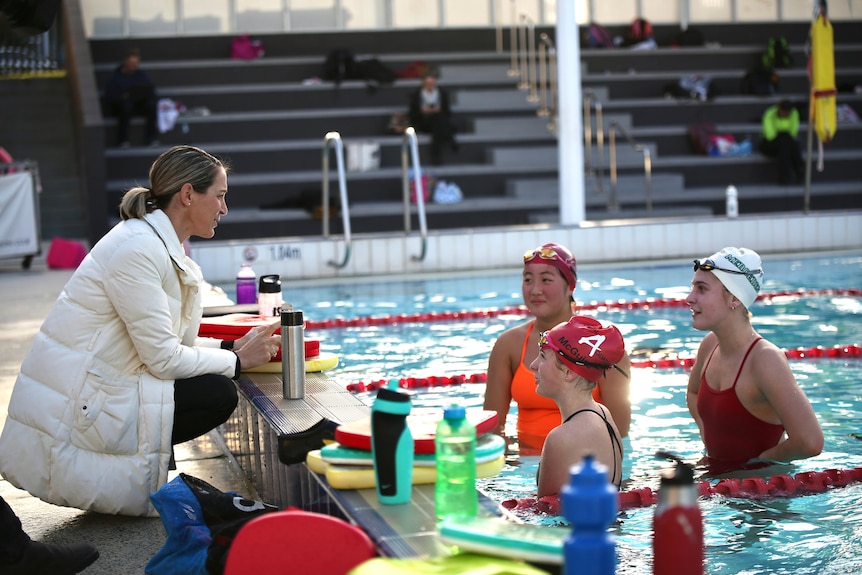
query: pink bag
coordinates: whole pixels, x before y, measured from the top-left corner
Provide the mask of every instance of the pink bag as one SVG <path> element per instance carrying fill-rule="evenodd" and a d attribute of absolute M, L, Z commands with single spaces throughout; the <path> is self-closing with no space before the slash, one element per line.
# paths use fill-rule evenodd
<path fill-rule="evenodd" d="M 51 241 L 46 258 L 46 263 L 49 269 L 76 269 L 87 255 L 87 250 L 84 244 L 80 242 L 57 237 Z"/>
<path fill-rule="evenodd" d="M 231 58 L 236 59 L 251 60 L 259 58 L 264 55 L 264 50 L 262 42 L 258 40 L 252 40 L 248 34 L 242 34 L 233 38 L 231 42 Z"/>

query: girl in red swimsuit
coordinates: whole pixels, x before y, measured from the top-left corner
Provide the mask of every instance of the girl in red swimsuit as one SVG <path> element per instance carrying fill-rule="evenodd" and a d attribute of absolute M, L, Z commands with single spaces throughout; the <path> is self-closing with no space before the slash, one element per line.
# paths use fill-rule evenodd
<path fill-rule="evenodd" d="M 707 258 L 694 260 L 694 275 L 691 294 L 685 299 L 691 309 L 693 328 L 709 332 L 701 342 L 689 379 L 686 399 L 689 410 L 698 425 L 705 445 L 708 465 L 714 473 L 777 462 L 786 462 L 818 455 L 823 447 L 823 434 L 809 401 L 795 379 L 783 352 L 758 334 L 751 325 L 749 309 L 754 302 L 764 279 L 759 255 L 750 249 L 727 247 Z"/>

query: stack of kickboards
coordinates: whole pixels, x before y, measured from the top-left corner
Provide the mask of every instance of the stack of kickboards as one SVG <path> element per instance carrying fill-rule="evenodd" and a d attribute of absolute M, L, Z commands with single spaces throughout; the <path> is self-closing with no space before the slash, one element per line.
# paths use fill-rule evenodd
<path fill-rule="evenodd" d="M 234 340 L 238 339 L 251 329 L 260 325 L 266 325 L 278 320 L 278 317 L 270 317 L 241 313 L 233 313 L 220 316 L 202 318 L 198 334 L 201 337 L 208 337 L 225 340 Z M 335 368 L 338 364 L 338 356 L 332 353 L 320 351 L 320 340 L 304 338 L 305 369 L 306 373 L 326 371 Z M 273 373 L 278 374 L 282 373 L 282 359 L 280 350 L 271 361 L 253 368 L 242 370 L 249 372 Z M 280 334 L 280 328 L 275 334 Z"/>
<path fill-rule="evenodd" d="M 368 489 L 376 486 L 371 447 L 371 421 L 370 417 L 340 425 L 335 431 L 335 442 L 308 453 L 306 463 L 309 469 L 325 477 L 330 486 L 336 489 Z M 443 417 L 443 408 L 414 408 L 407 417 L 407 423 L 414 441 L 413 485 L 432 484 L 436 481 L 436 470 L 434 438 L 437 425 Z M 467 418 L 477 429 L 476 461 L 477 478 L 493 477 L 502 470 L 505 460 L 506 443 L 504 438 L 491 432 L 497 426 L 497 412 L 479 409 L 467 409 Z"/>

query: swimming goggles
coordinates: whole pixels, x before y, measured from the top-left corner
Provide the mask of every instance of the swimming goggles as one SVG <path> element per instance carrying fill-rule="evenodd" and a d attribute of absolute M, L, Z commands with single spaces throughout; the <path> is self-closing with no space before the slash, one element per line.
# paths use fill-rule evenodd
<path fill-rule="evenodd" d="M 549 348 L 562 358 L 571 363 L 577 365 L 601 370 L 604 373 L 611 368 L 615 369 L 628 378 L 628 374 L 616 365 L 608 365 L 596 363 L 575 359 L 566 353 L 555 344 L 548 336 L 548 330 L 539 334 L 539 345 L 540 349 L 545 347 Z"/>
<path fill-rule="evenodd" d="M 748 270 L 744 271 L 727 269 L 716 266 L 712 260 L 706 260 L 702 264 L 696 258 L 693 262 L 693 271 L 703 270 L 704 271 L 711 271 L 716 270 L 728 273 L 740 275 L 751 276 L 763 274 L 762 268 L 760 268 L 753 270 Z"/>
<path fill-rule="evenodd" d="M 524 262 L 528 262 L 538 257 L 545 260 L 555 260 L 564 261 L 562 257 L 557 252 L 550 248 L 539 248 L 532 250 L 528 250 L 524 255 Z"/>

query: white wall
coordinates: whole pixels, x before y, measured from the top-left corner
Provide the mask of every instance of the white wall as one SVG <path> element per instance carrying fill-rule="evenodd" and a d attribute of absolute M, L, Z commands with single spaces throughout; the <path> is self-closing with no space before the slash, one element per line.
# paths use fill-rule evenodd
<path fill-rule="evenodd" d="M 722 216 L 682 219 L 648 219 L 624 221 L 586 222 L 574 226 L 542 225 L 429 231 L 425 261 L 416 262 L 411 258 L 421 252 L 421 244 L 418 233 L 357 234 L 353 236 L 352 253 L 345 267 L 339 270 L 326 263 L 330 261 L 343 262 L 345 251 L 343 237 L 292 237 L 222 241 L 212 239 L 192 243 L 192 258 L 202 266 L 204 277 L 215 284 L 232 281 L 242 261 L 250 261 L 258 274 L 277 274 L 296 280 L 305 280 L 431 273 L 496 269 L 511 266 L 528 247 L 554 241 L 572 247 L 581 263 L 607 263 L 701 257 L 727 245 L 750 246 L 762 254 L 862 249 L 862 212 L 843 212 L 791 213 L 757 216 L 742 215 L 734 220 Z"/>
<path fill-rule="evenodd" d="M 386 28 L 471 27 L 492 26 L 499 22 L 507 26 L 524 13 L 539 25 L 555 25 L 558 0 L 83 0 L 84 19 L 88 37 L 132 37 L 250 33 L 270 33 L 295 30 L 353 30 Z M 813 0 L 569 0 L 576 3 L 576 17 L 581 25 L 593 20 L 608 25 L 627 23 L 639 15 L 659 24 L 678 22 L 683 9 L 687 7 L 691 23 L 806 21 L 812 17 Z M 830 0 L 830 18 L 837 21 L 862 18 L 862 0 Z"/>

